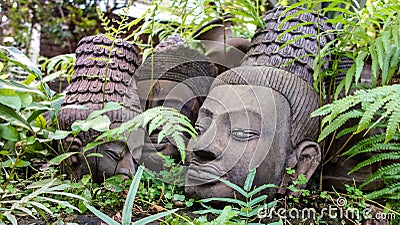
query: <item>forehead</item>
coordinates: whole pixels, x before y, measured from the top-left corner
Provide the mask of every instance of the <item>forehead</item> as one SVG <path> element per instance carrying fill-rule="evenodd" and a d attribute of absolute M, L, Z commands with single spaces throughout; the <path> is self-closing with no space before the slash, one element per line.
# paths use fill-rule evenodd
<path fill-rule="evenodd" d="M 260 115 L 274 115 L 283 108 L 290 110 L 287 100 L 282 95 L 271 88 L 258 86 L 244 85 L 224 85 L 213 88 L 207 97 L 202 107 L 205 110 L 209 111 L 214 114 L 217 113 L 241 111 L 245 110 Z"/>
<path fill-rule="evenodd" d="M 196 96 L 192 89 L 183 82 L 179 82 L 167 80 L 163 80 L 155 80 L 154 81 L 148 80 L 142 80 L 137 82 L 138 94 L 141 99 L 147 99 L 150 95 L 150 91 L 152 91 L 151 95 L 153 98 L 153 100 L 164 100 L 168 99 L 173 100 L 177 100 L 183 102 L 185 102 L 195 97 Z"/>

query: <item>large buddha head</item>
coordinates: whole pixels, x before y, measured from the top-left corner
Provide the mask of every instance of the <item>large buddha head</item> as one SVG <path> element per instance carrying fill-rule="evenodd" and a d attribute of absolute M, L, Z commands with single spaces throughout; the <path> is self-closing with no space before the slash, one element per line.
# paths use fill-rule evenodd
<path fill-rule="evenodd" d="M 178 36 L 174 35 L 167 38 L 156 47 L 154 55 L 148 57 L 146 61 L 141 65 L 135 73 L 135 77 L 137 81 L 138 92 L 142 107 L 145 109 L 161 106 L 175 108 L 190 119 L 193 125 L 197 119 L 198 111 L 208 93 L 212 80 L 216 75 L 216 67 L 203 55 L 197 51 L 187 47 L 184 43 Z M 162 159 L 159 153 L 172 158 L 176 161 L 180 161 L 180 155 L 178 150 L 173 141 L 167 137 L 162 140 L 158 143 L 157 138 L 161 128 L 160 128 L 145 138 L 145 143 L 142 154 L 142 161 L 148 169 L 159 170 L 163 168 Z M 188 134 L 183 134 L 187 137 L 186 141 L 188 141 Z"/>
<path fill-rule="evenodd" d="M 62 104 L 63 108 L 58 115 L 58 121 L 62 130 L 70 130 L 73 123 L 77 120 L 85 120 L 92 111 L 102 109 L 106 102 L 124 103 L 122 108 L 105 113 L 111 121 L 111 128 L 118 127 L 121 123 L 131 119 L 142 111 L 136 89 L 136 82 L 132 78 L 135 71 L 138 66 L 137 53 L 133 45 L 121 39 L 112 41 L 102 34 L 83 38 L 79 43 L 76 52 L 76 58 L 75 71 L 67 88 L 66 96 Z M 97 138 L 100 133 L 92 128 L 85 132 L 80 132 L 75 136 L 71 135 L 62 141 L 59 152 L 79 152 L 67 159 L 63 166 L 64 170 L 70 177 L 79 179 L 86 174 L 91 174 L 95 182 L 102 182 L 106 178 L 118 174 L 129 176 L 135 173 L 135 159 L 139 158 L 143 144 L 144 131 L 136 131 L 130 134 L 126 133 L 126 141 L 115 141 L 104 143 L 87 152 L 83 150 L 86 145 Z M 102 157 L 89 156 L 90 153 L 100 153 Z M 114 47 L 112 53 L 105 47 Z M 108 59 L 110 56 L 110 61 L 99 60 L 99 58 Z M 130 82 L 130 87 L 128 93 L 126 88 Z M 81 108 L 83 105 L 86 109 Z"/>
<path fill-rule="evenodd" d="M 241 67 L 232 69 L 223 73 L 216 78 L 205 101 L 199 111 L 199 115 L 195 126 L 199 134 L 198 140 L 190 139 L 187 150 L 188 168 L 185 180 L 185 192 L 189 195 L 197 198 L 220 197 L 232 197 L 236 196 L 233 190 L 215 177 L 228 180 L 242 187 L 249 171 L 254 168 L 258 168 L 253 185 L 258 186 L 269 183 L 283 187 L 278 191 L 284 194 L 287 185 L 302 173 L 309 179 L 319 165 L 321 153 L 317 140 L 319 129 L 319 123 L 318 118 L 310 118 L 310 113 L 319 107 L 319 97 L 313 88 L 313 74 L 311 53 L 317 54 L 318 39 L 300 40 L 281 48 L 285 41 L 277 40 L 277 36 L 282 32 L 278 27 L 283 8 L 270 11 L 265 16 L 266 28 L 258 30 L 254 37 L 247 57 L 242 63 Z M 282 37 L 291 39 L 304 34 L 313 33 L 317 34 L 318 26 L 311 25 L 299 28 Z M 305 19 L 302 14 L 286 22 L 292 24 L 303 20 L 318 21 L 315 14 L 309 14 Z M 285 167 L 295 168 L 296 173 L 291 175 L 285 173 Z M 329 39 L 323 35 L 319 42 L 326 43 Z M 269 190 L 269 197 L 273 196 L 277 190 Z M 323 29 L 326 30 L 326 24 L 321 22 Z M 294 62 L 289 65 L 285 64 L 290 61 Z M 286 15 L 294 13 L 290 10 Z"/>

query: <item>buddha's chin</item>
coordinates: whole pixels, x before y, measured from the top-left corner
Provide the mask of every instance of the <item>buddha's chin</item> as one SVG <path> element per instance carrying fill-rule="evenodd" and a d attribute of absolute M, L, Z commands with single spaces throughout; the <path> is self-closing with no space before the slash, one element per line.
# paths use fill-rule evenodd
<path fill-rule="evenodd" d="M 209 183 L 196 186 L 192 186 L 186 185 L 185 188 L 185 192 L 187 195 L 196 199 L 203 199 L 207 198 L 218 197 L 233 198 L 234 196 L 233 190 L 222 182 L 211 182 L 213 183 Z"/>

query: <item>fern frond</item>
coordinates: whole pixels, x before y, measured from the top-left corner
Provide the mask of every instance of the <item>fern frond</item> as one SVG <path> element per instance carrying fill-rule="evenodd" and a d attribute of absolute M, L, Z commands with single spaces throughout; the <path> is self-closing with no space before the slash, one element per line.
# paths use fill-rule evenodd
<path fill-rule="evenodd" d="M 393 112 L 390 116 L 388 120 L 388 126 L 387 124 L 385 143 L 386 143 L 390 141 L 398 130 L 399 125 L 400 121 L 400 103 L 397 101 L 393 101 Z"/>
<path fill-rule="evenodd" d="M 368 199 L 372 199 L 385 198 L 396 199 L 400 199 L 400 183 L 396 183 L 380 190 L 376 191 L 370 193 L 365 196 Z"/>
<path fill-rule="evenodd" d="M 339 138 L 348 134 L 354 133 L 356 130 L 357 129 L 357 125 L 341 130 L 335 137 L 336 139 L 340 139 Z"/>
<path fill-rule="evenodd" d="M 400 159 L 400 152 L 392 152 L 388 153 L 382 153 L 375 155 L 374 155 L 370 158 L 356 165 L 349 173 L 350 174 L 366 166 L 370 165 L 386 160 L 396 160 Z M 400 147 L 398 147 L 398 150 L 400 150 Z"/>
<path fill-rule="evenodd" d="M 357 154 L 361 152 L 365 149 L 370 145 L 374 145 L 383 142 L 385 138 L 385 134 L 377 134 L 362 140 L 355 145 L 354 145 L 347 151 L 342 154 L 342 156 L 349 156 Z"/>
<path fill-rule="evenodd" d="M 361 111 L 357 110 L 352 110 L 350 111 L 340 115 L 328 125 L 324 128 L 319 137 L 318 140 L 319 141 L 323 140 L 325 138 L 330 134 L 336 130 L 344 124 L 344 123 L 350 119 L 358 118 L 362 116 L 363 115 Z"/>
<path fill-rule="evenodd" d="M 379 179 L 387 175 L 399 174 L 400 172 L 400 163 L 396 163 L 386 166 L 380 168 L 373 174 L 361 185 L 360 184 L 360 188 L 362 188 L 369 183 L 377 179 Z"/>
<path fill-rule="evenodd" d="M 378 93 L 378 94 L 373 101 L 375 101 L 373 103 L 368 105 L 364 110 L 364 113 L 358 125 L 358 127 L 356 133 L 358 133 L 366 129 L 371 122 L 372 118 L 383 105 L 390 100 L 391 100 L 391 96 L 390 95 L 386 95 L 385 97 L 385 93 Z"/>

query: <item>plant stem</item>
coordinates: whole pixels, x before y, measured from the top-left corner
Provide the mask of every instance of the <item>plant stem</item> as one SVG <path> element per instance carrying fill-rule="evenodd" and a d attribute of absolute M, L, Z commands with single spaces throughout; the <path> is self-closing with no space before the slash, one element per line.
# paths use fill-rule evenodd
<path fill-rule="evenodd" d="M 10 181 L 14 176 L 15 170 L 19 161 L 21 156 L 22 156 L 24 150 L 24 146 L 22 142 L 23 141 L 20 141 L 15 144 L 17 145 L 19 142 L 21 146 L 16 146 L 16 150 L 18 150 L 16 158 L 10 173 L 6 181 L 3 186 L 3 190 L 5 190 L 8 185 Z"/>

